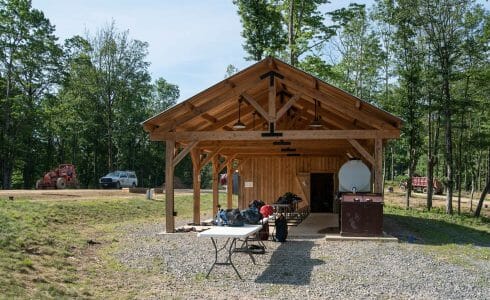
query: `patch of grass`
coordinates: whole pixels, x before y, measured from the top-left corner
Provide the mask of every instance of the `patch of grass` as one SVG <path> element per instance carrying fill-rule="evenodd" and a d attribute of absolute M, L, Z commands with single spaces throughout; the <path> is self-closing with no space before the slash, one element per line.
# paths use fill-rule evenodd
<path fill-rule="evenodd" d="M 117 246 L 118 240 L 114 233 L 119 224 L 160 221 L 164 225 L 165 201 L 150 201 L 139 198 L 129 199 L 108 198 L 91 200 L 30 200 L 18 198 L 14 201 L 0 200 L 0 285 L 2 289 L 2 297 L 13 298 L 47 298 L 88 297 L 85 287 L 85 279 L 78 276 L 79 260 L 73 259 L 91 247 L 99 248 L 108 246 L 106 253 L 112 252 Z M 175 206 L 180 218 L 192 219 L 192 196 L 175 196 Z M 116 272 L 122 268 L 116 261 L 109 259 L 109 255 L 103 259 L 110 271 Z M 202 211 L 210 210 L 212 203 L 211 195 L 203 194 L 201 203 Z M 102 244 L 88 245 L 88 239 Z"/>
<path fill-rule="evenodd" d="M 401 228 L 406 231 L 399 238 L 406 241 L 409 235 L 413 237 L 415 243 L 426 245 L 427 250 L 435 253 L 439 259 L 446 260 L 456 264 L 470 267 L 475 263 L 473 259 L 482 260 L 486 260 L 490 259 L 490 220 L 485 217 L 475 218 L 467 214 L 457 215 L 448 215 L 441 209 L 432 209 L 430 212 L 425 209 L 411 209 L 407 210 L 398 206 L 386 205 L 384 209 L 385 219 L 395 223 Z"/>

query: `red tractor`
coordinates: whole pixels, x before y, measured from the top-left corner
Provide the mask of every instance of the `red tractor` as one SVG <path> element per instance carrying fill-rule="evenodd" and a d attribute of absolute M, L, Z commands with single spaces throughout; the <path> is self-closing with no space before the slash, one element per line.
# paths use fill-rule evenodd
<path fill-rule="evenodd" d="M 51 189 L 49 188 L 63 189 L 67 187 L 79 187 L 79 183 L 77 178 L 76 169 L 73 164 L 61 164 L 56 168 L 52 170 L 45 173 L 42 179 L 37 180 L 36 185 L 36 189 Z"/>

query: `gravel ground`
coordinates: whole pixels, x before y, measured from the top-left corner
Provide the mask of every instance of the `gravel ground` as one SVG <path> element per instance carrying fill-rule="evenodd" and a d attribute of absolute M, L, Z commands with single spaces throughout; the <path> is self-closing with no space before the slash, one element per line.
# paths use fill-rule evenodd
<path fill-rule="evenodd" d="M 331 241 L 320 239 L 298 240 L 289 240 L 285 243 L 266 242 L 267 249 L 264 255 L 255 255 L 257 264 L 253 266 L 247 254 L 239 253 L 233 254 L 233 260 L 244 280 L 239 280 L 231 267 L 225 266 L 216 266 L 209 278 L 205 280 L 205 275 L 214 258 L 214 253 L 210 239 L 197 237 L 195 233 L 183 233 L 167 235 L 158 235 L 162 230 L 162 224 L 155 224 L 124 229 L 131 232 L 122 242 L 120 249 L 115 255 L 117 260 L 131 270 L 156 273 L 153 279 L 149 278 L 139 298 L 155 298 L 173 297 L 189 299 L 270 299 L 383 298 L 420 299 L 490 299 L 490 261 L 477 261 L 472 265 L 457 265 L 437 259 L 423 249 L 423 245 L 399 243 Z"/>

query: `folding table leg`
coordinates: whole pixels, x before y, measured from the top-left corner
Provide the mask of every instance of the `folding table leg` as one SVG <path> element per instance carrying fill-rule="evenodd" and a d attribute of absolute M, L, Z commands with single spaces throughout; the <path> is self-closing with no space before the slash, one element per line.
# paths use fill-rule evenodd
<path fill-rule="evenodd" d="M 215 265 L 231 265 L 234 270 L 240 279 L 242 279 L 242 278 L 232 261 L 232 254 L 234 253 L 236 246 L 236 238 L 233 238 L 228 248 L 226 247 L 230 241 L 230 239 L 227 239 L 227 240 L 223 247 L 222 247 L 218 249 L 217 243 L 215 239 L 211 238 L 213 246 L 215 250 L 215 259 L 213 263 L 206 276 L 206 278 L 208 278 Z M 226 248 L 228 252 L 228 254 L 227 258 L 225 262 L 219 262 L 218 259 L 218 253 Z"/>
<path fill-rule="evenodd" d="M 228 252 L 229 252 L 228 257 L 228 261 L 229 263 L 233 268 L 240 279 L 242 279 L 242 278 L 238 271 L 234 265 L 232 261 L 232 254 L 234 253 L 236 246 L 236 240 L 238 240 L 234 238 L 231 243 Z"/>

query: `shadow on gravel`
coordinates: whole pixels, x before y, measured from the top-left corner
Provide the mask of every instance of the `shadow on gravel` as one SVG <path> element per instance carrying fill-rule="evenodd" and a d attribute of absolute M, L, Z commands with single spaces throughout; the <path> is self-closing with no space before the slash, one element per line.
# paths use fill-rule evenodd
<path fill-rule="evenodd" d="M 287 284 L 294 285 L 306 285 L 310 284 L 311 274 L 313 270 L 313 267 L 325 263 L 321 260 L 317 259 L 313 259 L 310 257 L 311 251 L 315 243 L 311 241 L 288 241 L 281 244 L 273 253 L 270 259 L 268 268 L 254 281 L 258 283 Z"/>
<path fill-rule="evenodd" d="M 440 220 L 436 220 L 409 216 L 403 216 L 391 214 L 384 214 L 384 231 L 389 234 L 398 238 L 399 240 L 411 243 L 430 245 L 436 245 L 455 244 L 466 245 L 470 244 L 482 247 L 490 247 L 490 235 L 488 232 Z"/>

